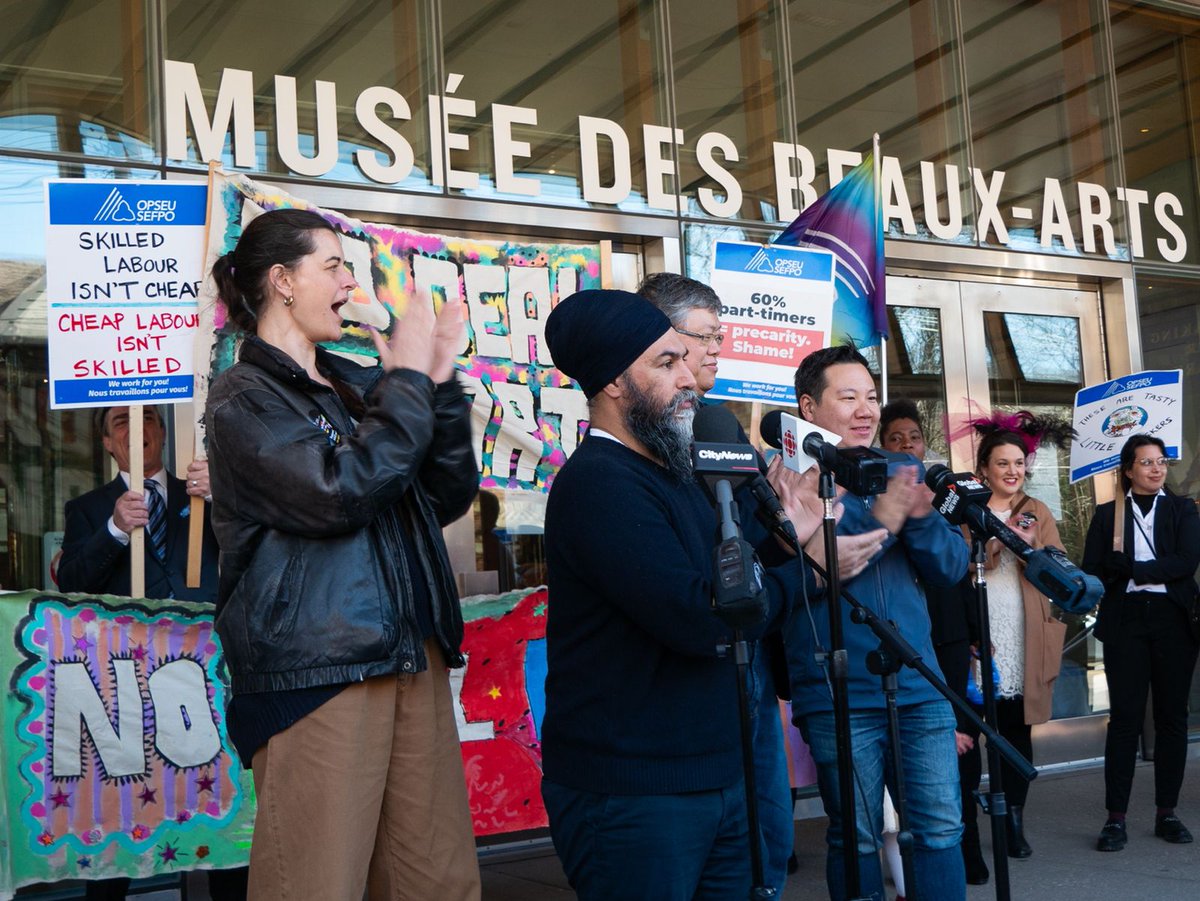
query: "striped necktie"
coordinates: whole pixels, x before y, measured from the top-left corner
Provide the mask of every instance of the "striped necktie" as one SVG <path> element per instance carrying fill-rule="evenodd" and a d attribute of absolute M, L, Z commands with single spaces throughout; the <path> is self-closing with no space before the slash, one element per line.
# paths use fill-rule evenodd
<path fill-rule="evenodd" d="M 158 560 L 165 560 L 166 528 L 166 507 L 158 488 L 158 484 L 153 478 L 148 478 L 144 480 L 149 518 L 147 531 L 151 546 Z"/>

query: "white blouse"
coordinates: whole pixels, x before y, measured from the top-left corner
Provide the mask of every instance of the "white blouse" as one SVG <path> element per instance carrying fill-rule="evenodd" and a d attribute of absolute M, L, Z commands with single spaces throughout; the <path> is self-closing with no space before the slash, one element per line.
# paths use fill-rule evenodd
<path fill-rule="evenodd" d="M 1025 664 L 1025 616 L 1021 584 L 1022 575 L 1018 558 L 1006 548 L 1001 551 L 996 567 L 987 573 L 988 607 L 990 635 L 993 651 L 993 663 L 999 674 L 998 697 L 1011 698 L 1022 695 Z M 998 518 L 1007 523 L 1012 510 L 995 512 Z"/>

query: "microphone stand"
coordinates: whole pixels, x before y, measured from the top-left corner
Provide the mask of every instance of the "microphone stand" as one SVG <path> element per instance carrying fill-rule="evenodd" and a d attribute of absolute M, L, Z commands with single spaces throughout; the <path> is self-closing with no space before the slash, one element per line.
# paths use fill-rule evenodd
<path fill-rule="evenodd" d="M 990 818 L 995 880 L 995 894 L 998 901 L 1009 901 L 1011 889 L 1008 863 L 1007 832 L 1006 827 L 1007 803 L 1004 791 L 1000 756 L 990 734 L 987 743 L 989 786 L 987 794 L 975 793 L 984 812 Z M 979 654 L 981 674 L 980 678 L 986 723 L 993 725 L 997 723 L 993 659 L 991 650 L 987 587 L 985 572 L 987 536 L 971 524 L 972 544 L 972 557 L 975 569 L 976 602 L 980 629 L 980 645 Z M 1030 767 L 1035 777 L 1037 772 Z"/>
<path fill-rule="evenodd" d="M 918 897 L 913 860 L 913 836 L 908 827 L 904 773 L 902 762 L 900 723 L 896 699 L 898 688 L 898 672 L 901 665 L 900 659 L 888 650 L 886 641 L 881 641 L 880 647 L 867 654 L 866 663 L 868 671 L 880 676 L 885 699 L 890 749 L 894 776 L 894 790 L 892 797 L 898 820 L 898 831 L 897 838 L 901 859 L 906 898 L 915 901 Z M 857 617 L 857 611 L 853 611 L 852 618 Z"/>
<path fill-rule="evenodd" d="M 753 733 L 749 700 L 748 673 L 750 660 L 749 645 L 740 624 L 724 619 L 734 630 L 733 646 L 736 675 L 744 787 L 747 815 L 752 882 L 749 894 L 750 901 L 771 901 L 777 897 L 775 889 L 765 884 L 754 760 Z M 714 493 L 717 501 L 721 544 L 741 537 L 738 510 L 732 495 L 732 488 L 728 480 L 722 479 L 716 482 Z M 721 607 L 716 606 L 717 615 L 721 615 Z"/>
<path fill-rule="evenodd" d="M 835 603 L 829 603 L 828 608 L 830 639 L 829 664 L 832 693 L 839 786 L 839 803 L 842 822 L 843 860 L 847 900 L 854 901 L 861 898 L 861 877 L 859 864 L 848 686 L 848 656 L 844 646 L 840 609 Z M 823 529 L 825 565 L 824 576 L 830 596 L 836 598 L 842 593 L 838 566 L 836 536 L 837 523 L 834 513 L 836 494 L 833 471 L 821 461 L 820 466 L 819 495 L 823 504 Z"/>
<path fill-rule="evenodd" d="M 821 496 L 825 504 L 824 534 L 826 546 L 825 553 L 827 568 L 823 568 L 804 553 L 799 543 L 781 532 L 777 532 L 826 582 L 827 586 L 837 586 L 838 596 L 852 607 L 851 621 L 869 627 L 880 640 L 880 648 L 871 655 L 879 655 L 878 668 L 882 670 L 907 666 L 917 672 L 974 726 L 987 738 L 989 758 L 989 771 L 994 767 L 998 774 L 1001 760 L 1007 762 L 1022 778 L 1031 781 L 1037 777 L 1037 770 L 1005 739 L 993 728 L 994 716 L 989 720 L 981 719 L 974 709 L 948 686 L 924 661 L 919 652 L 906 640 L 892 623 L 881 619 L 841 586 L 837 576 L 836 543 L 836 523 L 832 523 L 834 537 L 830 539 L 833 499 L 827 499 L 825 491 L 825 472 L 822 468 Z M 900 754 L 898 718 L 895 709 L 893 689 L 888 706 L 889 733 L 897 792 L 897 796 L 893 798 L 901 828 L 901 839 L 907 835 L 911 846 L 911 836 L 908 832 L 905 798 L 903 794 L 903 768 Z M 1007 847 L 1002 849 L 1003 859 L 997 857 L 997 873 L 996 894 L 999 901 L 1008 901 L 1007 862 Z M 836 604 L 830 603 L 831 644 L 834 643 L 834 629 L 837 628 L 838 648 L 841 643 L 840 617 L 835 611 Z M 908 897 L 914 897 L 915 887 L 910 860 L 906 858 L 904 868 Z M 840 792 L 844 788 L 849 767 L 843 768 L 841 752 L 840 731 L 838 752 Z M 1001 836 L 1001 843 L 1006 839 L 1002 812 L 998 829 L 995 813 L 992 818 L 993 834 Z M 850 892 L 850 865 L 847 861 L 847 898 L 858 898 Z M 977 573 L 982 571 L 982 558 L 976 554 Z M 837 703 L 837 682 L 833 682 L 835 710 Z M 854 875 L 858 877 L 857 856 L 855 852 Z M 1003 896 L 1001 892 L 1000 873 L 1004 874 Z M 847 656 L 843 647 L 841 653 L 843 664 Z M 841 805 L 845 811 L 846 805 L 842 794 Z M 832 477 L 830 477 L 830 493 L 832 494 Z M 1002 807 L 1004 803 L 1002 794 L 999 801 Z M 847 708 L 847 738 L 849 737 Z M 992 692 L 992 704 L 994 709 L 994 692 Z M 871 668 L 872 664 L 869 658 L 867 664 Z M 986 631 L 986 619 L 982 625 Z M 990 672 L 984 676 L 990 680 Z M 911 886 L 907 884 L 911 878 L 913 882 Z"/>
<path fill-rule="evenodd" d="M 743 629 L 734 629 L 734 656 L 736 667 L 744 785 L 746 800 L 752 880 L 749 896 L 750 901 L 770 901 L 777 897 L 775 889 L 765 884 L 763 855 L 758 808 L 751 715 L 749 707 L 748 673 L 749 665 L 749 642 L 745 639 Z"/>

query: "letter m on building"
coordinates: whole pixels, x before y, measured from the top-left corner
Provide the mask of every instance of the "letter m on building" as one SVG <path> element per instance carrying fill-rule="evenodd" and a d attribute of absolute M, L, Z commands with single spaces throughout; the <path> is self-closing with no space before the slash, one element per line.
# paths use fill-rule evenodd
<path fill-rule="evenodd" d="M 195 136 L 197 152 L 201 162 L 220 160 L 224 142 L 232 121 L 234 166 L 253 169 L 256 161 L 253 109 L 253 76 L 251 71 L 228 68 L 223 69 L 211 120 L 194 64 L 164 60 L 164 94 L 167 159 L 184 161 L 188 159 L 188 124 Z"/>

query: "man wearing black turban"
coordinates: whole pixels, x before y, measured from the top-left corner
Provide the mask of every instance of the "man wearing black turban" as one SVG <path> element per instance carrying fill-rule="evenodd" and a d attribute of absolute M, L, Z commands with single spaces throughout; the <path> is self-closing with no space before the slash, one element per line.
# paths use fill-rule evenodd
<path fill-rule="evenodd" d="M 590 431 L 554 480 L 547 507 L 546 536 L 550 605 L 547 629 L 546 711 L 542 730 L 545 801 L 554 843 L 572 886 L 582 901 L 747 897 L 751 881 L 744 790 L 742 783 L 734 660 L 718 650 L 731 644 L 731 632 L 712 611 L 712 557 L 717 520 L 710 503 L 692 477 L 689 450 L 692 412 L 698 400 L 695 378 L 683 361 L 688 349 L 664 315 L 639 296 L 618 291 L 583 291 L 560 303 L 547 320 L 546 338 L 556 366 L 579 383 L 589 400 Z M 765 624 L 746 633 L 750 639 L 780 624 L 807 575 L 798 560 L 765 571 L 769 610 Z"/>

